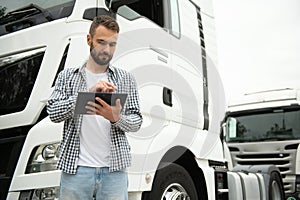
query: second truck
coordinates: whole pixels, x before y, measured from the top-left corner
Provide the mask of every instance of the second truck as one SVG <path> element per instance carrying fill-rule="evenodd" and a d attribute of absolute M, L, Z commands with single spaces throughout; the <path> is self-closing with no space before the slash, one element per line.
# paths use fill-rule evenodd
<path fill-rule="evenodd" d="M 291 200 L 300 199 L 300 122 L 300 90 L 295 88 L 283 88 L 256 92 L 247 94 L 242 98 L 235 102 L 230 103 L 226 117 L 226 140 L 228 148 L 227 152 L 231 154 L 230 163 L 231 166 L 257 165 L 274 164 L 279 168 L 283 180 L 286 199 Z"/>

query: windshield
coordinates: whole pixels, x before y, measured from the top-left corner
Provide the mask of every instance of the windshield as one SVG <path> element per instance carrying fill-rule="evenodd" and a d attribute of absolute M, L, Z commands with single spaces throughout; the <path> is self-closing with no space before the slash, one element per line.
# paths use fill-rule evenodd
<path fill-rule="evenodd" d="M 74 2 L 74 0 L 24 0 L 20 1 L 6 0 L 0 0 L 1 4 L 0 6 L 2 12 L 4 8 L 5 9 L 5 13 L 10 12 L 19 8 L 24 7 L 30 4 L 34 4 L 45 9 L 55 6 L 70 2 Z"/>
<path fill-rule="evenodd" d="M 269 110 L 268 112 L 256 112 L 240 114 L 230 116 L 227 120 L 226 138 L 227 142 L 247 142 L 264 141 L 285 140 L 296 139 L 300 139 L 300 111 L 298 107 L 296 110 L 276 109 Z"/>
<path fill-rule="evenodd" d="M 74 6 L 75 0 L 24 0 L 20 1 L 8 0 L 0 0 L 0 35 L 3 35 L 40 24 L 54 20 L 69 16 L 72 12 Z"/>

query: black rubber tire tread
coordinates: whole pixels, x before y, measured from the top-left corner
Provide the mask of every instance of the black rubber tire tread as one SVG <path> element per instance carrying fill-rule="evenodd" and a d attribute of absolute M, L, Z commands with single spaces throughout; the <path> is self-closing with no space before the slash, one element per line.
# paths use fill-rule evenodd
<path fill-rule="evenodd" d="M 165 166 L 158 170 L 152 187 L 152 191 L 143 193 L 143 200 L 161 200 L 163 193 L 166 189 L 167 187 L 173 183 L 177 183 L 181 185 L 186 191 L 190 198 L 190 200 L 199 200 L 198 198 L 196 189 L 192 179 L 189 174 L 184 168 L 179 165 L 173 163 L 169 163 L 165 165 Z"/>
<path fill-rule="evenodd" d="M 275 181 L 276 181 L 278 185 L 280 188 L 280 192 L 281 200 L 284 200 L 285 198 L 283 185 L 282 180 L 280 176 L 277 172 L 273 172 L 270 174 L 269 189 L 269 200 L 275 200 L 272 197 L 272 182 Z"/>

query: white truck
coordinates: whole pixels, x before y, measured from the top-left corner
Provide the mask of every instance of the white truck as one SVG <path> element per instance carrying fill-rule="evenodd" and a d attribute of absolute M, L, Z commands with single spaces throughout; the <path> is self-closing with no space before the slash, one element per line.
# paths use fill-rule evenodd
<path fill-rule="evenodd" d="M 227 124 L 226 131 L 227 152 L 230 152 L 232 160 L 230 165 L 234 166 L 274 164 L 279 168 L 283 180 L 286 200 L 295 200 L 300 198 L 300 154 L 299 156 L 300 147 L 300 90 L 293 88 L 278 89 L 255 92 L 247 94 L 242 98 L 235 102 L 230 103 L 226 117 Z"/>
<path fill-rule="evenodd" d="M 45 110 L 45 104 L 52 91 L 57 74 L 65 68 L 82 65 L 89 56 L 89 52 L 86 37 L 93 16 L 104 14 L 116 17 L 121 27 L 116 54 L 113 60 L 114 65 L 125 68 L 135 76 L 138 84 L 144 122 L 139 133 L 127 133 L 132 153 L 132 167 L 128 168 L 129 180 L 129 199 L 134 200 L 140 199 L 147 200 L 166 199 L 217 200 L 266 199 L 277 200 L 282 199 L 281 179 L 270 179 L 271 174 L 279 174 L 278 169 L 271 166 L 266 167 L 258 173 L 256 169 L 234 169 L 235 173 L 228 171 L 220 135 L 220 124 L 225 112 L 224 98 L 221 81 L 216 68 L 216 45 L 212 2 L 207 0 L 55 0 L 48 1 L 39 0 L 25 0 L 21 1 L 2 1 L 0 7 L 0 116 L 0 150 L 1 154 L 0 175 L 0 199 L 18 200 L 58 199 L 60 176 L 61 172 L 55 169 L 59 144 L 62 133 L 62 123 L 56 125 L 50 121 Z"/>

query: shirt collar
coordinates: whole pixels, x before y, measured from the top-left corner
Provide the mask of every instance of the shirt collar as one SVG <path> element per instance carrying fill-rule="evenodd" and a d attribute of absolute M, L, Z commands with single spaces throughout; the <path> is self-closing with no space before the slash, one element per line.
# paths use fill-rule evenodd
<path fill-rule="evenodd" d="M 114 67 L 110 64 L 108 67 L 107 71 L 109 75 L 114 76 L 115 76 L 115 67 Z M 84 67 L 85 69 L 86 63 L 80 67 L 79 67 L 75 70 L 75 74 L 76 73 L 80 72 L 81 74 L 85 74 Z"/>

